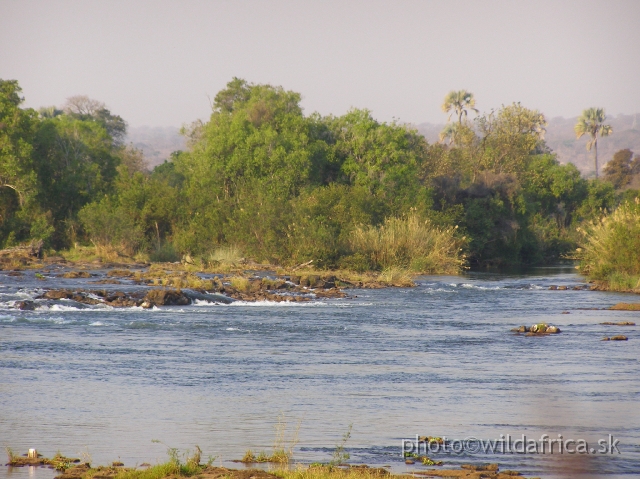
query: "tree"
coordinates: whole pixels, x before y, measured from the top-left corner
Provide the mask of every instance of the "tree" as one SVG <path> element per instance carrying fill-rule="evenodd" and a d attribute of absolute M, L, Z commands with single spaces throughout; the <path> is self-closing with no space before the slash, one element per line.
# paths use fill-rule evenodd
<path fill-rule="evenodd" d="M 462 123 L 462 116 L 467 117 L 468 110 L 472 110 L 478 113 L 478 111 L 475 107 L 475 99 L 472 93 L 465 90 L 461 90 L 457 91 L 452 91 L 447 94 L 441 109 L 446 113 L 451 111 L 448 121 L 450 120 L 454 112 L 457 116 L 460 124 Z"/>
<path fill-rule="evenodd" d="M 574 128 L 578 139 L 584 135 L 589 135 L 591 138 L 586 145 L 589 152 L 594 147 L 594 156 L 596 180 L 598 177 L 598 165 L 597 142 L 597 136 L 606 137 L 613 133 L 613 128 L 609 125 L 605 125 L 606 115 L 604 109 L 600 108 L 590 108 L 583 111 Z"/>
<path fill-rule="evenodd" d="M 21 205 L 25 202 L 26 197 L 34 191 L 36 178 L 33 168 L 32 155 L 32 141 L 37 122 L 37 114 L 32 110 L 22 110 L 20 105 L 24 99 L 20 97 L 21 89 L 16 80 L 0 80 L 0 189 L 8 188 L 15 192 Z"/>
<path fill-rule="evenodd" d="M 127 124 L 120 116 L 111 114 L 110 110 L 106 108 L 105 104 L 99 101 L 90 98 L 84 95 L 79 95 L 68 98 L 63 108 L 64 113 L 74 118 L 85 121 L 89 120 L 94 121 L 103 126 L 111 138 L 115 146 L 122 146 L 126 134 Z"/>
<path fill-rule="evenodd" d="M 65 113 L 71 115 L 78 115 L 95 116 L 98 111 L 105 108 L 105 104 L 96 100 L 90 98 L 85 95 L 77 95 L 68 98 L 63 108 Z"/>
<path fill-rule="evenodd" d="M 615 153 L 611 161 L 610 161 L 604 166 L 605 179 L 613 184 L 616 189 L 622 189 L 631 183 L 636 175 L 640 175 L 640 156 L 636 155 L 633 159 L 633 152 L 629 149 L 624 149 Z"/>

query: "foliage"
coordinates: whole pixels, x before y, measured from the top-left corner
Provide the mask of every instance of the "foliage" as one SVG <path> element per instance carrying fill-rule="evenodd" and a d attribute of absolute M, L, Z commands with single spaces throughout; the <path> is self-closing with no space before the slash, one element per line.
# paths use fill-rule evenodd
<path fill-rule="evenodd" d="M 347 430 L 343 436 L 341 442 L 337 445 L 332 455 L 332 459 L 328 465 L 336 466 L 340 465 L 346 462 L 350 457 L 349 453 L 345 452 L 345 446 L 347 442 L 350 438 L 353 425 L 354 424 L 350 424 Z"/>
<path fill-rule="evenodd" d="M 597 142 L 598 135 L 604 137 L 611 135 L 613 132 L 612 126 L 604 124 L 606 120 L 606 115 L 604 109 L 600 108 L 590 108 L 583 111 L 574 128 L 576 134 L 576 138 L 580 138 L 584 135 L 589 135 L 590 138 L 586 146 L 588 151 L 594 150 L 595 175 L 598 179 L 598 165 Z"/>
<path fill-rule="evenodd" d="M 407 268 L 415 272 L 425 273 L 442 272 L 457 272 L 464 264 L 464 257 L 461 253 L 461 248 L 464 244 L 464 238 L 457 238 L 455 228 L 441 229 L 435 226 L 428 220 L 421 220 L 414 212 L 403 218 L 387 218 L 381 226 L 356 227 L 351 236 L 351 246 L 354 251 L 361 253 L 368 257 L 372 266 L 377 269 L 383 269 L 395 267 Z"/>
<path fill-rule="evenodd" d="M 300 94 L 275 85 L 255 84 L 235 77 L 215 98 L 210 118 L 182 128 L 189 146 L 149 172 L 141 152 L 123 143 L 127 123 L 98 101 L 82 96 L 71 97 L 62 108 L 21 109 L 21 90 L 16 80 L 0 81 L 0 241 L 5 247 L 38 238 L 54 249 L 94 245 L 95 253 L 113 259 L 132 257 L 168 262 L 194 257 L 193 266 L 230 271 L 251 260 L 287 267 L 312 262 L 316 268 L 380 272 L 379 281 L 407 285 L 409 272 L 455 273 L 468 263 L 486 266 L 549 263 L 575 249 L 578 225 L 597 219 L 622 201 L 632 199 L 640 185 L 638 159 L 631 161 L 630 152 L 621 152 L 605 167 L 606 181 L 584 180 L 573 165 L 561 165 L 544 142 L 546 119 L 540 112 L 514 103 L 466 121 L 469 110 L 476 111 L 474 95 L 464 90 L 449 93 L 442 108 L 458 118 L 444 130 L 440 143 L 430 144 L 409 125 L 377 121 L 368 110 L 354 109 L 341 116 L 304 115 Z M 588 135 L 597 149 L 597 135 L 609 134 L 602 109 L 586 110 L 576 131 Z"/>
<path fill-rule="evenodd" d="M 475 108 L 475 99 L 472 93 L 465 90 L 460 90 L 458 91 L 450 91 L 445 98 L 442 108 L 443 112 L 451 112 L 448 121 L 450 120 L 452 115 L 455 113 L 458 118 L 458 124 L 462 124 L 462 116 L 467 117 L 468 109 L 478 112 Z"/>
<path fill-rule="evenodd" d="M 615 153 L 611 161 L 610 161 L 605 165 L 604 170 L 605 175 L 604 179 L 611 182 L 617 190 L 626 187 L 632 180 L 634 176 L 640 177 L 640 156 L 636 156 L 633 159 L 633 152 L 628 149 L 623 149 Z"/>
<path fill-rule="evenodd" d="M 605 282 L 620 289 L 640 289 L 640 198 L 635 198 L 634 202 L 625 202 L 612 213 L 595 222 L 580 229 L 583 236 L 581 255 L 581 271 L 591 278 Z"/>

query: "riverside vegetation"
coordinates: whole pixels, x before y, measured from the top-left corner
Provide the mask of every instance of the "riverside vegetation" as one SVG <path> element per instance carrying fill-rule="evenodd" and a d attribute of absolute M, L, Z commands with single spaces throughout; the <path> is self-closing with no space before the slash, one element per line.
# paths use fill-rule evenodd
<path fill-rule="evenodd" d="M 214 466 L 215 457 L 210 457 L 206 463 L 202 463 L 202 452 L 197 445 L 193 454 L 181 454 L 176 448 L 168 448 L 169 461 L 152 466 L 146 463 L 135 467 L 126 467 L 118 461 L 109 466 L 92 466 L 90 456 L 84 460 L 67 458 L 58 453 L 53 459 L 41 458 L 36 462 L 16 455 L 9 449 L 9 467 L 22 467 L 26 465 L 39 465 L 52 467 L 61 473 L 54 479 L 162 479 L 194 477 L 200 479 L 379 479 L 383 477 L 410 478 L 415 475 L 392 475 L 386 468 L 373 468 L 366 465 L 324 464 L 298 465 L 294 467 L 281 466 L 269 470 L 255 469 L 240 470 Z M 457 477 L 473 479 L 510 479 L 515 476 L 523 477 L 519 472 L 510 470 L 500 471 L 498 464 L 475 465 L 463 464 L 460 469 L 438 469 L 420 470 L 416 472 L 427 477 Z M 424 456 L 421 465 L 442 465 L 440 461 L 432 461 Z M 414 461 L 407 461 L 407 464 L 414 464 Z"/>
<path fill-rule="evenodd" d="M 61 251 L 69 259 L 87 259 L 87 255 L 124 261 L 128 258 L 156 262 L 184 261 L 195 268 L 231 271 L 244 266 L 250 257 L 254 264 L 268 264 L 291 270 L 296 265 L 355 273 L 372 271 L 399 284 L 410 280 L 410 273 L 455 273 L 467 265 L 500 266 L 548 263 L 574 256 L 579 245 L 583 271 L 607 287 L 629 290 L 639 289 L 637 190 L 632 189 L 640 172 L 640 160 L 626 149 L 604 168 L 604 178 L 584 179 L 573 164 L 562 165 L 544 142 L 545 116 L 516 103 L 468 119 L 468 111 L 476 111 L 473 95 L 465 91 L 449 93 L 443 106 L 455 119 L 443 130 L 440 143 L 430 144 L 410 126 L 376 121 L 368 110 L 353 109 L 341 117 L 302 113 L 300 94 L 269 85 L 252 84 L 236 78 L 216 95 L 209 122 L 196 122 L 182 129 L 188 140 L 188 150 L 175 152 L 170 160 L 148 172 L 140 152 L 124 144 L 127 123 L 99 102 L 82 96 L 70 98 L 64 108 L 21 109 L 21 90 L 16 80 L 0 80 L 0 246 L 5 248 L 40 240 L 46 252 Z M 589 131 L 595 144 L 599 129 Z M 238 279 L 237 289 L 249 287 Z"/>

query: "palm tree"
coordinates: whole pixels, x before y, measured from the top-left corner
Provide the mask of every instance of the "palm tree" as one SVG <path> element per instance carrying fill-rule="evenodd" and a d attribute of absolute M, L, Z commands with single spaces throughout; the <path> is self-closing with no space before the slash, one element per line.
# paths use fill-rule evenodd
<path fill-rule="evenodd" d="M 478 113 L 478 111 L 475 107 L 475 99 L 472 93 L 465 90 L 458 91 L 450 91 L 445 98 L 442 109 L 445 113 L 451 112 L 448 119 L 449 122 L 454 112 L 458 116 L 459 124 L 461 124 L 463 115 L 466 117 L 468 113 L 468 109 L 472 110 Z"/>
<path fill-rule="evenodd" d="M 588 151 L 594 148 L 595 167 L 596 179 L 598 178 L 598 166 L 597 143 L 597 136 L 606 137 L 613 133 L 613 128 L 609 125 L 605 125 L 606 115 L 604 109 L 600 108 L 590 108 L 583 111 L 574 128 L 577 138 L 587 134 L 591 137 L 586 146 Z"/>
<path fill-rule="evenodd" d="M 454 145 L 458 128 L 458 125 L 454 123 L 448 123 L 439 134 L 439 138 L 441 143 L 449 143 L 449 145 Z"/>

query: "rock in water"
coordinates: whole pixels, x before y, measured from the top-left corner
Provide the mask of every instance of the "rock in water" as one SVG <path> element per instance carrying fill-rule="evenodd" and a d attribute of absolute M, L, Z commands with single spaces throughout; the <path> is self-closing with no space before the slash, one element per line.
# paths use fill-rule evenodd
<path fill-rule="evenodd" d="M 144 307 L 150 307 L 154 305 L 158 306 L 179 305 L 187 305 L 191 304 L 191 300 L 186 295 L 180 291 L 174 290 L 155 289 L 149 291 L 144 298 L 142 305 Z"/>
<path fill-rule="evenodd" d="M 15 307 L 20 310 L 28 311 L 32 311 L 35 310 L 35 304 L 33 301 L 27 300 L 23 300 L 25 301 L 20 301 L 15 304 Z"/>

